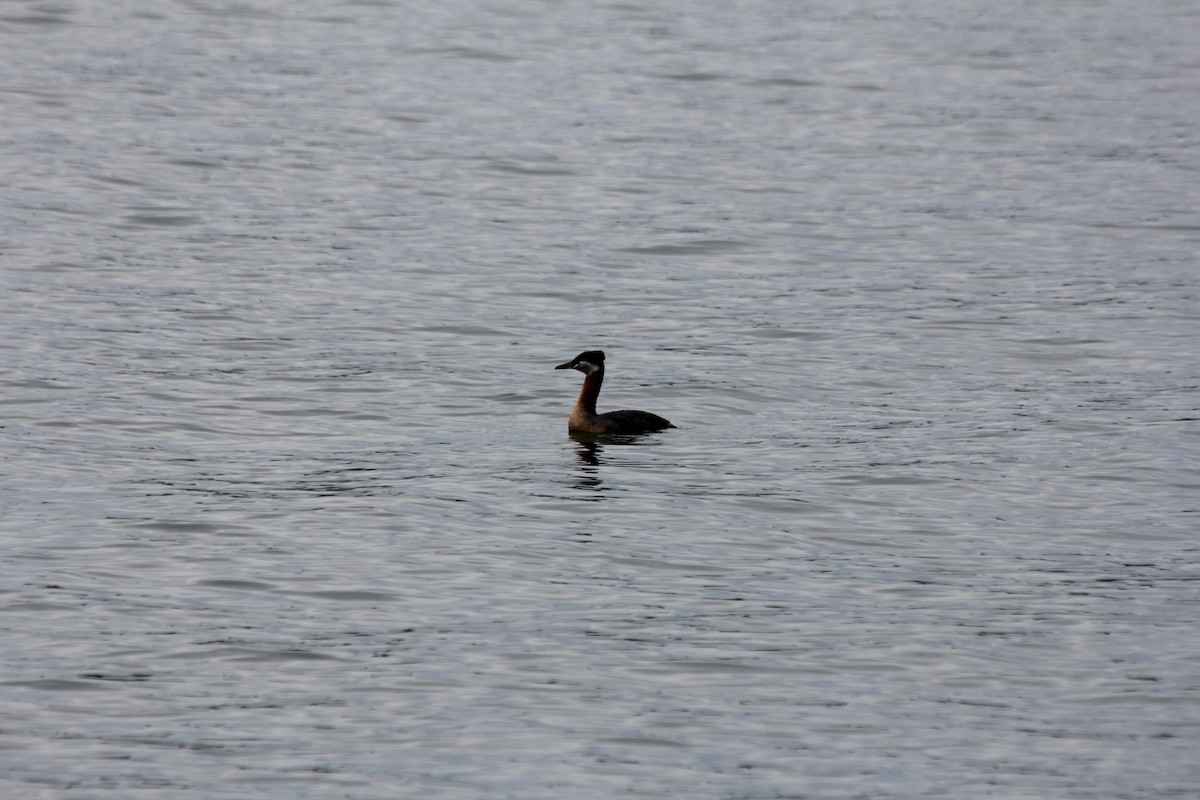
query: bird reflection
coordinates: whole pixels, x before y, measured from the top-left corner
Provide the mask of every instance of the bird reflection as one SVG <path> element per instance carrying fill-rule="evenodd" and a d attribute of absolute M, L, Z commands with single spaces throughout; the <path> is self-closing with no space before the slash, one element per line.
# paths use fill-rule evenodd
<path fill-rule="evenodd" d="M 599 466 L 603 448 L 596 435 L 590 434 L 570 433 L 569 437 L 576 442 L 576 453 L 582 462 L 590 466 Z"/>
<path fill-rule="evenodd" d="M 603 488 L 603 482 L 598 473 L 604 447 L 593 434 L 571 433 L 570 437 L 576 444 L 576 454 L 582 464 L 579 474 L 574 484 L 576 488 L 600 492 Z"/>
<path fill-rule="evenodd" d="M 570 432 L 569 437 L 576 443 L 576 454 L 581 463 L 579 474 L 575 482 L 576 488 L 599 492 L 604 490 L 604 482 L 599 473 L 599 469 L 606 462 L 605 449 L 611 446 L 621 446 L 634 445 L 645 437 L 638 435 L 598 434 L 579 432 Z"/>

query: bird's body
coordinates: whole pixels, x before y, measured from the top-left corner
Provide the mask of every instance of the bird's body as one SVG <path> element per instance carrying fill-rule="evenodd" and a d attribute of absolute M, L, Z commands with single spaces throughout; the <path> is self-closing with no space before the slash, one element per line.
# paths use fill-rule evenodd
<path fill-rule="evenodd" d="M 619 410 L 600 414 L 596 413 L 596 402 L 603 382 L 605 356 L 603 351 L 585 351 L 571 361 L 558 365 L 555 369 L 576 369 L 586 376 L 579 397 L 568 421 L 569 432 L 577 433 L 600 434 L 634 434 L 651 432 L 676 427 L 667 420 L 649 412 L 633 410 Z"/>

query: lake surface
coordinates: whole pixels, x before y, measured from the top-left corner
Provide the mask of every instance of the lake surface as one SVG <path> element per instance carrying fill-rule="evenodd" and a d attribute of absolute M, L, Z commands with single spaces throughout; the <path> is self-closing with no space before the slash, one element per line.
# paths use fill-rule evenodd
<path fill-rule="evenodd" d="M 73 2 L 6 2 L 0 10 L 0 793 L 6 798 L 977 798 L 1193 798 L 1200 792 L 1200 297 L 1200 13 L 1192 2 L 751 2 L 725 3 Z M 565 425 L 582 376 L 552 368 L 588 348 L 608 352 L 602 409 L 641 408 L 670 418 L 678 429 L 634 439 L 571 439 Z"/>

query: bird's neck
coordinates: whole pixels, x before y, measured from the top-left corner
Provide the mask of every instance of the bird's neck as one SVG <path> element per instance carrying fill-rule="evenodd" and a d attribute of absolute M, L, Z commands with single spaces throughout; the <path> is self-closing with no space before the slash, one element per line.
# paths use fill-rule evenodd
<path fill-rule="evenodd" d="M 596 414 L 596 403 L 602 384 L 604 376 L 604 369 L 602 365 L 598 370 L 586 376 L 577 402 L 576 407 L 585 411 L 590 414 Z"/>

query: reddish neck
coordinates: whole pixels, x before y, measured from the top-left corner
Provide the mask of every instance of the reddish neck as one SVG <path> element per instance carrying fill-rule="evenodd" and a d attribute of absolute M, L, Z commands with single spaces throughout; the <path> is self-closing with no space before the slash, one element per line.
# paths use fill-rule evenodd
<path fill-rule="evenodd" d="M 604 369 L 602 364 L 599 369 L 586 376 L 576 405 L 591 414 L 596 414 L 596 403 L 604 377 Z"/>

